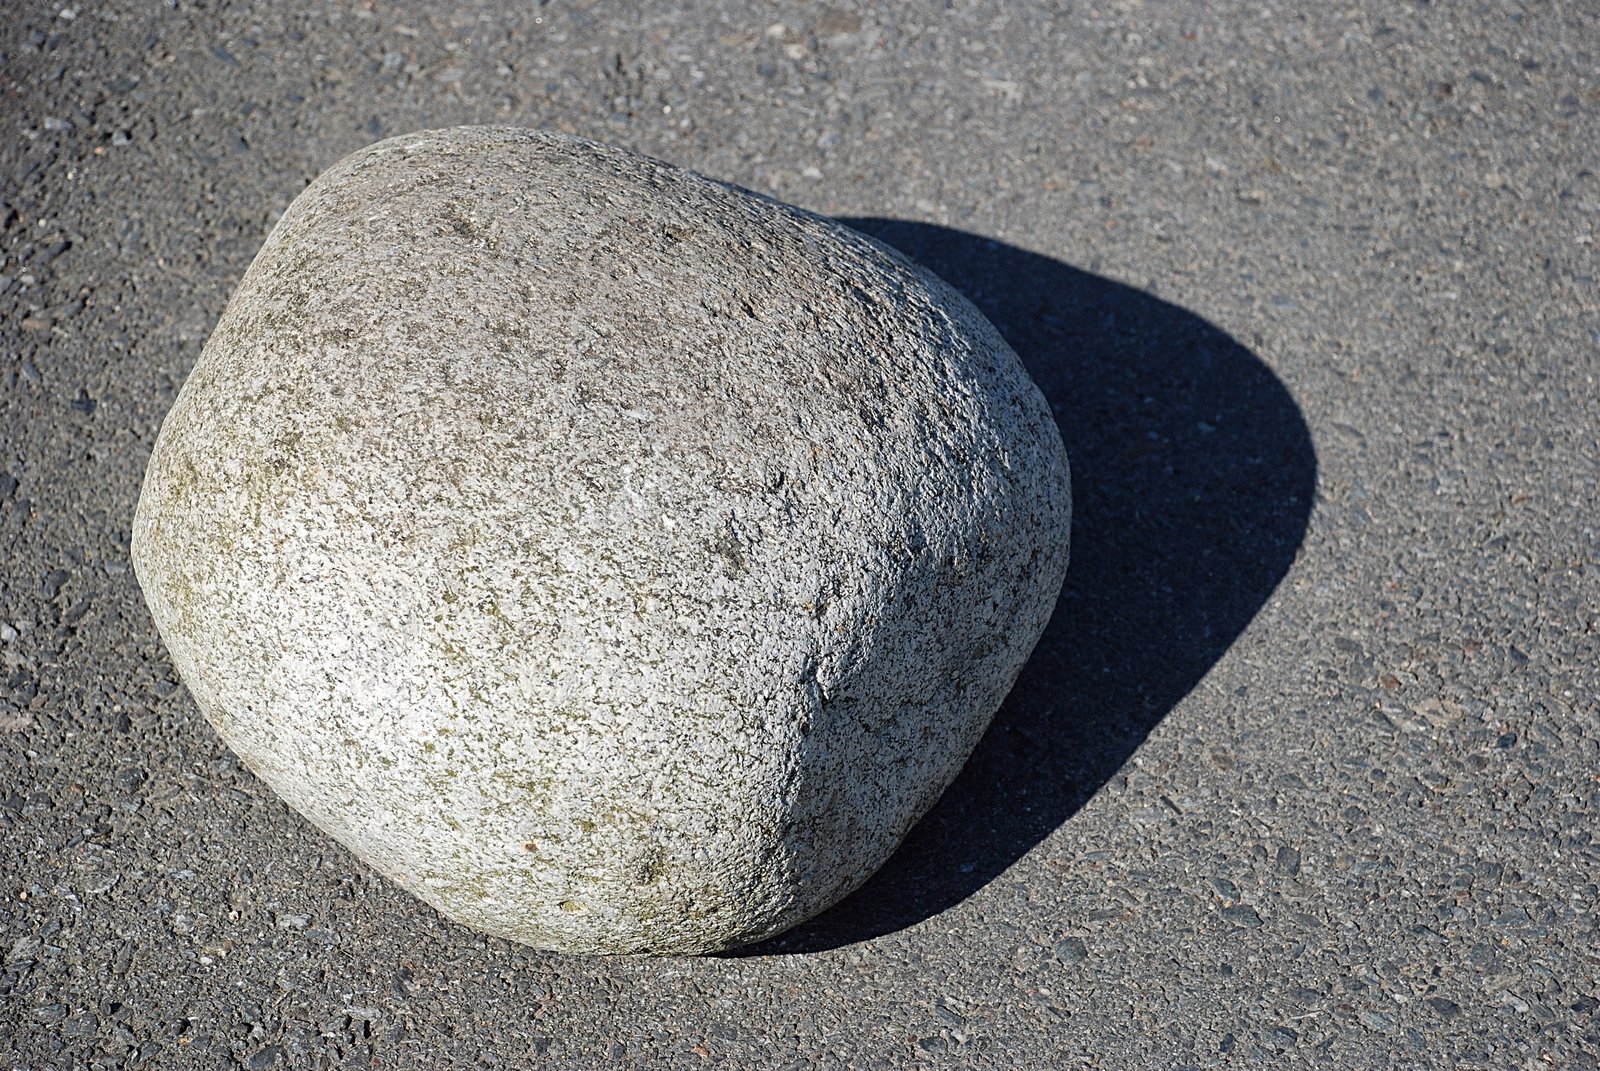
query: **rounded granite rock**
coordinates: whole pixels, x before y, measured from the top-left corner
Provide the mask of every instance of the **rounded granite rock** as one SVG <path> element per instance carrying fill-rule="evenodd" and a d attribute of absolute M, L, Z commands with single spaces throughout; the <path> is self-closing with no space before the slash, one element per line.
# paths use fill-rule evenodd
<path fill-rule="evenodd" d="M 835 903 L 877 870 L 958 772 L 1021 669 L 1051 613 L 1066 569 L 1070 497 L 1066 456 L 1047 405 L 997 331 L 957 292 L 892 251 L 834 222 L 627 152 L 539 131 L 468 127 L 392 138 L 344 159 L 295 199 L 249 269 L 161 429 L 133 528 L 133 561 L 159 631 L 196 702 L 231 748 L 292 806 L 375 868 L 461 924 L 544 948 L 580 952 L 703 953 L 769 937 Z"/>

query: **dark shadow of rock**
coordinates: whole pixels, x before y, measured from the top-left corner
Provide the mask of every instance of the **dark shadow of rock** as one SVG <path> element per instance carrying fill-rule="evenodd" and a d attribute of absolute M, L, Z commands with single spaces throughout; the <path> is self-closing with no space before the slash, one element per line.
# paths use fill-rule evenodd
<path fill-rule="evenodd" d="M 1275 375 L 1245 347 L 1203 319 L 1149 294 L 993 240 L 933 225 L 880 219 L 845 219 L 845 223 L 899 249 L 967 294 L 1013 346 L 1053 406 L 1072 463 L 1074 490 L 1072 564 L 1053 620 L 1021 678 L 959 778 L 885 866 L 855 894 L 810 922 L 735 955 L 821 951 L 888 934 L 930 918 L 980 890 L 1065 822 L 1119 770 L 1156 724 L 1200 680 L 1263 605 L 1296 557 L 1313 499 L 1317 458 L 1298 406 Z"/>

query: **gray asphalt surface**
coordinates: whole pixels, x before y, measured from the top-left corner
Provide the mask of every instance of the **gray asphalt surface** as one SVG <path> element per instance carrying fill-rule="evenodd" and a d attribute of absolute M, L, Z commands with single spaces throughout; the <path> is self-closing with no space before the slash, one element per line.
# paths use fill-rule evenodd
<path fill-rule="evenodd" d="M 1600 1051 L 1600 733 L 1596 561 L 1600 337 L 1600 9 L 1592 4 L 947 4 L 914 6 L 282 3 L 9 2 L 0 25 L 0 555 L 0 1059 L 6 1067 L 1211 1067 L 1218 1066 L 1592 1068 Z M 927 263 L 971 295 L 1016 346 L 1053 403 L 1073 457 L 1078 505 L 1073 570 L 1051 631 L 966 773 L 886 869 L 849 902 L 749 955 L 684 960 L 562 958 L 460 930 L 377 878 L 280 804 L 220 746 L 174 677 L 126 564 L 128 525 L 159 420 L 274 217 L 314 174 L 377 136 L 468 122 L 543 125 L 625 145 L 853 222 Z"/>

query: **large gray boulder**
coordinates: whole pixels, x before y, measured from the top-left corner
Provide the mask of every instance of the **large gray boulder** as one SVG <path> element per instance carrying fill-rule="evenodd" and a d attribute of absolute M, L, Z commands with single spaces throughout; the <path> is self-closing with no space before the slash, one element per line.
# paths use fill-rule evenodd
<path fill-rule="evenodd" d="M 547 133 L 473 127 L 391 138 L 341 161 L 292 203 L 241 283 L 159 434 L 133 527 L 133 561 L 159 631 L 196 702 L 230 747 L 293 807 L 376 869 L 460 923 L 538 947 L 579 952 L 702 953 L 768 937 L 835 903 L 877 869 L 958 772 L 1022 667 L 1051 613 L 1066 569 L 1070 502 L 1066 456 L 1048 408 L 1010 349 L 966 299 L 901 256 L 833 222 L 630 153 Z"/>

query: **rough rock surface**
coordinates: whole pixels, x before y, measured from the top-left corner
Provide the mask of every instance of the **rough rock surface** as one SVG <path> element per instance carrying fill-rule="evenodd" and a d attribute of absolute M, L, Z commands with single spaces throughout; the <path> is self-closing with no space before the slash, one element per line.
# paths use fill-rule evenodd
<path fill-rule="evenodd" d="M 295 808 L 385 874 L 459 922 L 536 946 L 573 951 L 701 952 L 761 939 L 829 906 L 872 874 L 958 771 L 1023 665 L 1052 610 L 1066 566 L 1070 498 L 1065 454 L 1047 406 L 999 335 L 963 297 L 893 252 L 830 221 L 619 150 L 539 132 L 467 128 L 394 138 L 347 157 L 297 198 L 254 261 L 164 424 L 149 467 L 133 533 L 134 563 L 158 627 L 198 704 L 233 749 Z"/>

